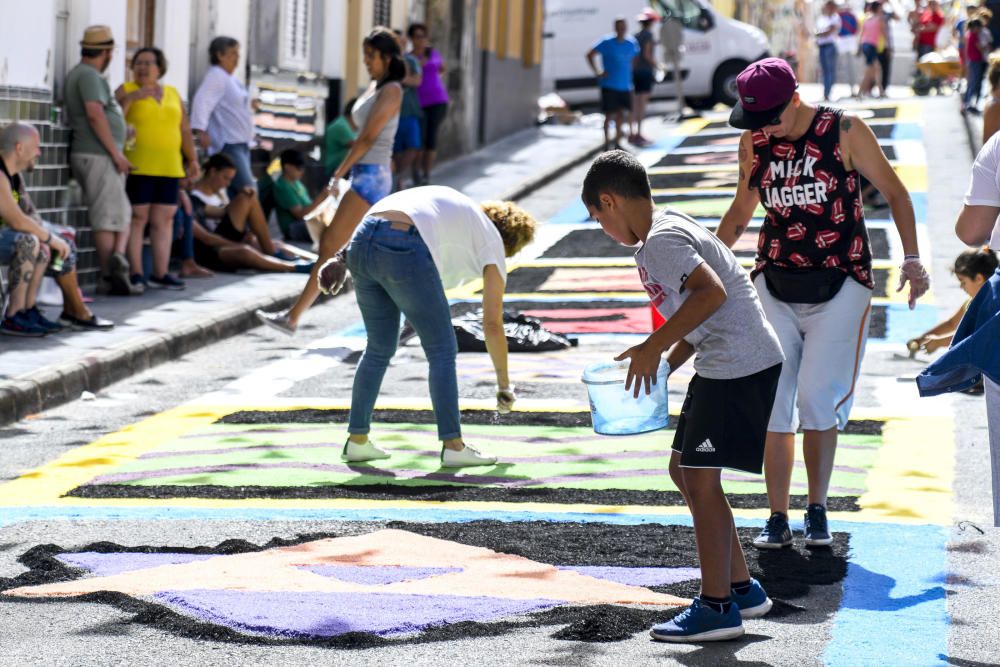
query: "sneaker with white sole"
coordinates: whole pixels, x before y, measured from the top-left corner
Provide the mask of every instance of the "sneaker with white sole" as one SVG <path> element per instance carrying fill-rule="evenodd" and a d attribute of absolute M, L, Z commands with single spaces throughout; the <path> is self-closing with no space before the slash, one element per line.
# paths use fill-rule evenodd
<path fill-rule="evenodd" d="M 466 445 L 463 449 L 458 451 L 446 448 L 442 448 L 441 461 L 441 467 L 455 468 L 491 465 L 495 464 L 497 460 L 495 457 L 485 456 L 470 446 Z"/>
<path fill-rule="evenodd" d="M 288 311 L 269 312 L 258 309 L 255 313 L 256 318 L 262 323 L 286 335 L 291 336 L 295 334 L 296 328 L 289 323 Z"/>
<path fill-rule="evenodd" d="M 759 618 L 767 614 L 773 606 L 773 602 L 768 596 L 764 589 L 756 579 L 750 578 L 750 588 L 745 594 L 738 594 L 735 590 L 731 590 L 731 601 L 739 608 L 740 614 L 743 619 L 750 619 Z"/>
<path fill-rule="evenodd" d="M 829 546 L 832 542 L 832 536 L 829 531 L 826 513 L 826 508 L 822 505 L 814 503 L 807 506 L 804 523 L 804 543 L 808 546 L 812 547 L 819 546 Z"/>
<path fill-rule="evenodd" d="M 720 613 L 703 604 L 699 597 L 692 599 L 692 605 L 669 621 L 653 626 L 649 634 L 654 640 L 667 642 L 684 643 L 731 640 L 741 636 L 745 633 L 737 604 L 731 604 L 728 613 Z"/>
<path fill-rule="evenodd" d="M 368 461 L 386 459 L 390 457 L 389 453 L 376 447 L 370 440 L 363 444 L 352 443 L 349 439 L 345 444 L 342 454 L 342 459 L 347 462 L 364 462 Z"/>
<path fill-rule="evenodd" d="M 753 546 L 759 549 L 780 549 L 786 547 L 791 546 L 793 539 L 786 514 L 781 512 L 774 512 L 767 521 L 764 528 L 753 542 Z"/>

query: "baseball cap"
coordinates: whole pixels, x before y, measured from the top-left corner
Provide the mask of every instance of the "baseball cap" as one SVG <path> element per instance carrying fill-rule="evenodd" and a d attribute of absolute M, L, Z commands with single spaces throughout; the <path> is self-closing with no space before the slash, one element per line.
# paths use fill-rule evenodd
<path fill-rule="evenodd" d="M 784 110 L 791 100 L 797 87 L 797 83 L 794 72 L 786 61 L 780 58 L 766 58 L 750 64 L 738 76 L 736 82 L 739 99 L 731 112 L 729 123 L 734 127 L 740 129 L 756 130 L 771 124 Z"/>

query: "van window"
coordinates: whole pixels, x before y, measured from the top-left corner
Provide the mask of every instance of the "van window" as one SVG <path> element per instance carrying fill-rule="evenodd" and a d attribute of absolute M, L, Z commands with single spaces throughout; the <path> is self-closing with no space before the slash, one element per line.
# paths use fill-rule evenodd
<path fill-rule="evenodd" d="M 711 25 L 704 22 L 701 18 L 703 13 L 703 6 L 694 0 L 660 0 L 665 13 L 678 19 L 683 25 L 686 28 L 699 31 L 706 31 Z"/>

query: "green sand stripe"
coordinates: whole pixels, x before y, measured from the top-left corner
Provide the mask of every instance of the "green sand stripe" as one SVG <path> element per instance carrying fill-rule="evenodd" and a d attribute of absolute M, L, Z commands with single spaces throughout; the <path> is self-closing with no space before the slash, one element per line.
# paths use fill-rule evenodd
<path fill-rule="evenodd" d="M 270 425 L 266 430 L 252 425 L 218 424 L 201 429 L 196 437 L 180 438 L 154 450 L 147 458 L 135 460 L 114 470 L 112 474 L 140 478 L 117 482 L 123 486 L 223 486 L 310 487 L 336 485 L 389 485 L 401 487 L 456 486 L 481 486 L 462 482 L 462 473 L 441 480 L 434 425 L 376 424 L 377 442 L 394 454 L 391 459 L 377 463 L 378 474 L 367 473 L 368 465 L 348 469 L 340 463 L 342 425 L 307 427 L 294 423 Z M 673 430 L 624 438 L 600 437 L 587 428 L 471 425 L 463 428 L 468 439 L 501 457 L 499 465 L 467 473 L 473 477 L 497 478 L 496 486 L 529 485 L 533 488 L 614 489 L 675 491 L 666 471 Z M 865 489 L 865 479 L 878 454 L 879 436 L 845 434 L 838 452 L 838 468 L 832 477 L 832 496 L 856 495 Z M 764 489 L 762 478 L 726 471 L 727 489 L 732 493 L 761 493 Z M 805 490 L 805 470 L 799 466 L 793 473 L 793 492 Z M 553 457 L 575 457 L 571 460 L 552 461 Z M 533 484 L 551 477 L 555 483 Z"/>

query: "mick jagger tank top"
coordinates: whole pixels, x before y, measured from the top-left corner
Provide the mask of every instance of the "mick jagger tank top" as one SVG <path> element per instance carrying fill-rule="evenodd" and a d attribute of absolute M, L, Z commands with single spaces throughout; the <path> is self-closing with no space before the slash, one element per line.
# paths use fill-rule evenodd
<path fill-rule="evenodd" d="M 832 268 L 842 270 L 863 286 L 873 290 L 870 244 L 864 218 L 858 172 L 845 170 L 840 149 L 840 123 L 843 111 L 818 106 L 813 122 L 802 137 L 794 141 L 783 138 L 771 138 L 761 130 L 752 132 L 753 154 L 749 185 L 758 189 L 766 215 L 759 234 L 755 267 L 751 274 L 754 278 L 767 265 L 797 269 Z"/>

